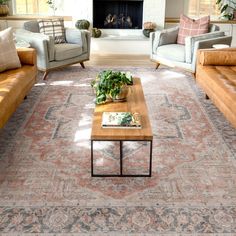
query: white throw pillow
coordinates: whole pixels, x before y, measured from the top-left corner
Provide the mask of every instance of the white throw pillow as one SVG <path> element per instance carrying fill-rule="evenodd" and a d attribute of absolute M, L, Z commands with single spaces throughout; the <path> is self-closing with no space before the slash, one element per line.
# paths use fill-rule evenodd
<path fill-rule="evenodd" d="M 12 28 L 8 28 L 0 32 L 0 72 L 2 72 L 9 69 L 13 69 L 21 67 L 21 65 L 16 49 L 13 38 L 13 33 Z"/>

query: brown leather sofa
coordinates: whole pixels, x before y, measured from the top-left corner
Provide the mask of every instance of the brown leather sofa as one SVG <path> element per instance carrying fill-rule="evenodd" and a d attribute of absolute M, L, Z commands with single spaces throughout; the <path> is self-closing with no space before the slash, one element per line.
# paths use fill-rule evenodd
<path fill-rule="evenodd" d="M 230 122 L 236 129 L 236 48 L 228 48 L 224 49 L 203 49 L 198 51 L 198 60 L 196 74 L 196 81 L 206 94 Z"/>
<path fill-rule="evenodd" d="M 10 117 L 15 111 L 19 105 L 22 101 L 27 95 L 36 81 L 37 72 L 36 61 L 36 53 L 35 49 L 29 48 L 23 48 L 21 49 L 17 49 L 18 55 L 20 59 L 21 63 L 21 67 L 17 69 L 8 70 L 0 73 L 0 129 L 3 128 L 6 123 Z"/>

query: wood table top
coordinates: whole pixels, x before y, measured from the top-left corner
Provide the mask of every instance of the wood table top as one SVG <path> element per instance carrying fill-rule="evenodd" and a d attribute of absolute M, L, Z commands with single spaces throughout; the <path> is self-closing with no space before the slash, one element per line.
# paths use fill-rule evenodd
<path fill-rule="evenodd" d="M 139 78 L 133 78 L 133 85 L 129 87 L 129 92 L 127 98 L 125 102 L 111 102 L 104 104 L 96 105 L 93 118 L 91 136 L 91 140 L 118 140 L 116 141 L 125 140 L 129 141 L 134 140 L 143 140 L 152 141 L 153 137 L 151 126 L 148 115 L 148 112 L 144 96 L 142 87 L 141 82 Z M 137 112 L 141 115 L 141 119 L 142 129 L 130 129 L 126 128 L 122 129 L 112 128 L 101 128 L 102 120 L 102 116 L 103 112 L 129 112 L 133 113 Z"/>

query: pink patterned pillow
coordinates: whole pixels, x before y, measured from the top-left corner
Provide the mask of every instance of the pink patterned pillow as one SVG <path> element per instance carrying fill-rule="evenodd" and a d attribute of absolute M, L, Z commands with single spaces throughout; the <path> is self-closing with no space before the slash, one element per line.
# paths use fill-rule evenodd
<path fill-rule="evenodd" d="M 178 44 L 185 44 L 185 37 L 190 36 L 192 36 L 207 33 L 209 32 L 209 30 L 210 16 L 205 16 L 197 20 L 192 19 L 186 16 L 181 14 L 180 19 L 180 23 L 177 41 Z"/>

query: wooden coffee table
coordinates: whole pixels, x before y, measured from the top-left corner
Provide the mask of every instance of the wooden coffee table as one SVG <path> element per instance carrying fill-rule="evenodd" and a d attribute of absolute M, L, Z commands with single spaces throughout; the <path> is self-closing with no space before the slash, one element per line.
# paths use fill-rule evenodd
<path fill-rule="evenodd" d="M 100 105 L 96 105 L 93 118 L 91 136 L 91 176 L 94 177 L 151 177 L 152 171 L 152 146 L 153 136 L 151 127 L 148 115 L 148 112 L 142 88 L 141 82 L 139 78 L 133 78 L 133 85 L 129 89 L 129 93 L 126 102 L 113 102 Z M 137 174 L 133 175 L 127 174 L 123 174 L 123 149 L 122 145 L 124 141 L 145 141 L 150 143 L 150 153 L 149 174 Z M 97 141 L 120 141 L 120 174 L 94 174 L 94 163 L 93 161 L 94 157 L 93 142 Z M 103 112 L 137 112 L 141 115 L 142 129 L 125 129 L 103 128 L 101 127 L 102 121 L 102 116 Z"/>

